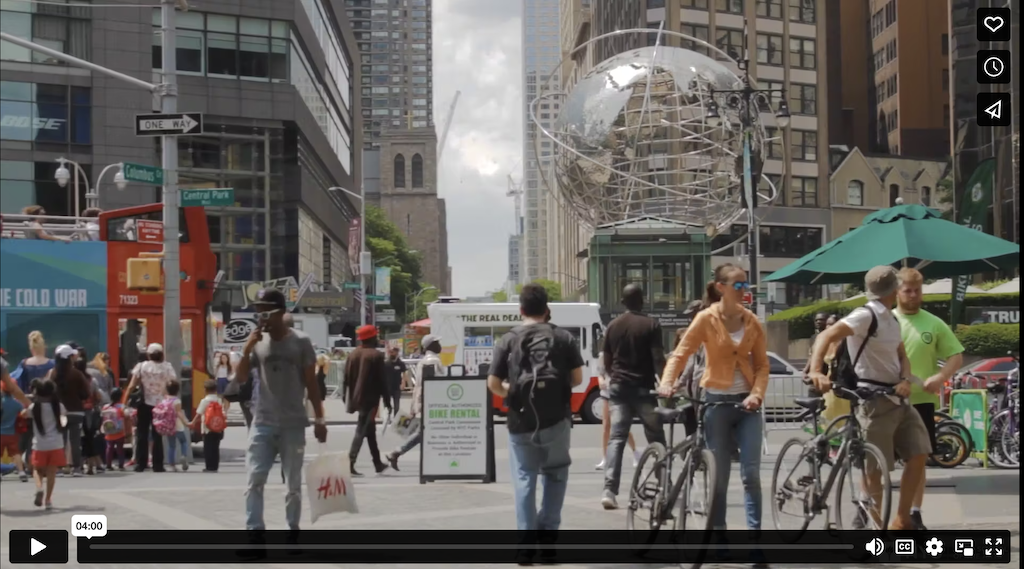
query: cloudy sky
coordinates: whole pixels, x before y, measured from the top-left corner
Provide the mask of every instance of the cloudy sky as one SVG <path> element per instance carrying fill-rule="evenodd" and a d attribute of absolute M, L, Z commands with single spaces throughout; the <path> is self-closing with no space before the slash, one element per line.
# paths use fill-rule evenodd
<path fill-rule="evenodd" d="M 453 271 L 453 294 L 460 296 L 480 295 L 501 288 L 507 276 L 507 239 L 514 229 L 514 202 L 506 196 L 508 174 L 514 170 L 516 179 L 521 179 L 522 118 L 521 3 L 513 0 L 433 0 L 434 113 L 439 137 L 456 90 L 461 94 L 448 137 L 439 172 L 439 194 L 446 200 L 450 265 Z"/>

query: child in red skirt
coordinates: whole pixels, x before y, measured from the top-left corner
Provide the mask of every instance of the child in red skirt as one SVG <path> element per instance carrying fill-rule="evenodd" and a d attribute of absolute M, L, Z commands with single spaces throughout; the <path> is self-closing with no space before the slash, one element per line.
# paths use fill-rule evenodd
<path fill-rule="evenodd" d="M 44 477 L 46 482 L 45 493 L 45 509 L 52 509 L 52 496 L 55 485 L 57 470 L 66 466 L 67 462 L 65 455 L 63 433 L 67 421 L 66 412 L 57 395 L 56 384 L 51 380 L 33 380 L 32 389 L 34 396 L 33 403 L 21 413 L 32 421 L 34 429 L 33 436 L 33 450 L 32 457 L 33 475 L 36 485 L 36 493 L 34 502 L 37 507 L 44 506 L 44 492 L 43 483 Z"/>

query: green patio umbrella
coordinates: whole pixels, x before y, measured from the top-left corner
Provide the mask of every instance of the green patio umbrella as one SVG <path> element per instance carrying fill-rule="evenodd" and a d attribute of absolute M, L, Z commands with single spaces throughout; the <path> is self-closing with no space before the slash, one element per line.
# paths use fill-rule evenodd
<path fill-rule="evenodd" d="M 846 284 L 859 282 L 867 271 L 878 265 L 910 266 L 919 269 L 927 279 L 934 279 L 999 270 L 1012 270 L 1019 265 L 1019 245 L 985 233 L 942 219 L 936 211 L 920 205 L 900 205 L 870 214 L 860 227 L 827 244 L 768 276 L 765 280 L 806 284 Z"/>

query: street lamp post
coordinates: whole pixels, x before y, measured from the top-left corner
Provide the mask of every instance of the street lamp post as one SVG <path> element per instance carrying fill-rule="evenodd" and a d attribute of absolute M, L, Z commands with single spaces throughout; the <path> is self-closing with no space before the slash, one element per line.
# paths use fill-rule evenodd
<path fill-rule="evenodd" d="M 369 268 L 372 264 L 372 260 L 369 255 L 365 236 L 366 220 L 366 206 L 364 196 L 342 187 L 336 186 L 334 187 L 329 187 L 327 191 L 340 191 L 351 197 L 358 199 L 360 203 L 360 254 L 359 265 L 360 289 L 362 292 L 362 300 L 360 310 L 360 325 L 367 325 L 367 313 L 369 309 L 369 302 L 366 284 L 367 276 L 364 267 Z"/>
<path fill-rule="evenodd" d="M 87 207 L 98 207 L 99 185 L 103 177 L 110 169 L 115 167 L 120 168 L 114 177 L 114 182 L 119 190 L 125 189 L 127 183 L 121 170 L 123 163 L 119 162 L 108 165 L 98 175 L 94 186 L 90 186 L 90 182 L 81 165 L 74 161 L 61 157 L 55 160 L 60 164 L 55 174 L 55 179 L 61 188 L 66 187 L 72 176 L 66 165 L 70 164 L 75 171 L 73 188 L 75 204 L 75 217 L 81 215 L 79 199 L 79 178 L 85 179 Z"/>
<path fill-rule="evenodd" d="M 744 192 L 743 196 L 748 216 L 748 231 L 749 279 L 754 293 L 760 280 L 758 269 L 759 232 L 755 210 L 756 206 L 756 190 L 753 179 L 751 143 L 756 116 L 760 114 L 760 106 L 766 103 L 769 108 L 776 94 L 780 99 L 775 116 L 779 127 L 785 129 L 790 123 L 790 113 L 784 89 L 758 89 L 753 87 L 749 73 L 749 63 L 747 43 L 747 27 L 745 23 L 743 54 L 736 64 L 742 73 L 743 88 L 731 90 L 710 89 L 706 118 L 709 125 L 714 127 L 721 123 L 722 115 L 719 110 L 723 107 L 736 113 L 743 128 L 743 180 Z M 756 306 L 756 294 L 753 302 Z"/>
<path fill-rule="evenodd" d="M 406 324 L 410 324 L 410 312 L 409 307 L 410 297 L 413 302 L 412 316 L 415 317 L 416 311 L 418 307 L 418 298 L 425 292 L 432 290 L 437 290 L 437 287 L 433 286 L 429 286 L 421 289 L 415 293 L 406 294 Z"/>

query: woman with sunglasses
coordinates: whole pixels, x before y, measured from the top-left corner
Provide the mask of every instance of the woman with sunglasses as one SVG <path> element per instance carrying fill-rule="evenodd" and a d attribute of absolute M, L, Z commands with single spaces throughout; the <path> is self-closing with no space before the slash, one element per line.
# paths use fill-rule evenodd
<path fill-rule="evenodd" d="M 706 354 L 705 368 L 700 381 L 705 403 L 736 403 L 709 407 L 704 418 L 707 445 L 716 457 L 716 473 L 714 504 L 711 515 L 713 527 L 723 531 L 726 527 L 726 502 L 730 473 L 730 458 L 738 447 L 740 462 L 740 473 L 745 493 L 745 508 L 748 528 L 758 531 L 761 527 L 762 507 L 760 464 L 762 448 L 762 419 L 756 412 L 762 405 L 769 377 L 765 334 L 757 317 L 742 305 L 743 295 L 749 287 L 746 271 L 732 264 L 723 264 L 714 269 L 714 278 L 706 287 L 705 304 L 707 308 L 698 314 L 669 358 L 658 391 L 665 397 L 674 395 L 676 379 L 691 357 L 703 346 Z"/>

